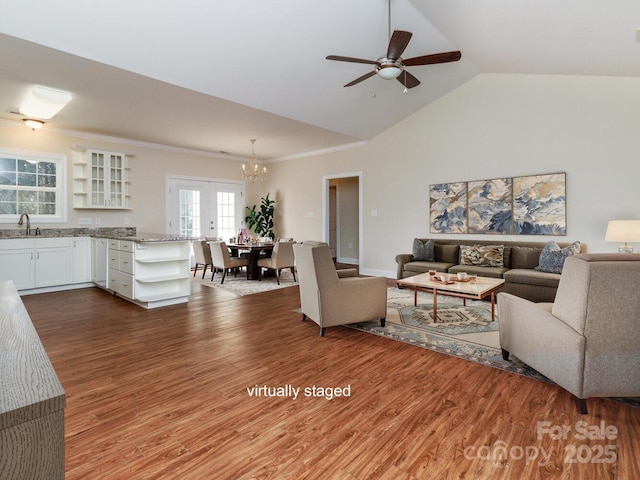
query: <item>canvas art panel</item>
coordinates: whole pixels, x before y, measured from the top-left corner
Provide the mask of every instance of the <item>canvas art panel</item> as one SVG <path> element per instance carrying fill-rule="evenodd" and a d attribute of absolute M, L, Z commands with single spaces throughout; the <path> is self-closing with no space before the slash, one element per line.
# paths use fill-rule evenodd
<path fill-rule="evenodd" d="M 455 182 L 451 183 L 434 184 L 430 186 L 430 233 L 467 233 L 467 182 Z"/>
<path fill-rule="evenodd" d="M 507 178 L 494 179 L 468 182 L 467 198 L 468 202 L 468 233 L 497 234 L 511 234 L 513 230 L 512 211 L 512 178 Z"/>
<path fill-rule="evenodd" d="M 566 235 L 566 174 L 562 173 L 538 175 L 513 178 L 513 222 L 515 234 L 541 235 Z"/>

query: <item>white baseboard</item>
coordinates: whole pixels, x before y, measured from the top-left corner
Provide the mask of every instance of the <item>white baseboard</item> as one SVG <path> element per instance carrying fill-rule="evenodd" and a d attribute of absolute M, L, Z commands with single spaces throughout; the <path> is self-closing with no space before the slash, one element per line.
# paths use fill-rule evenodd
<path fill-rule="evenodd" d="M 361 268 L 359 272 L 361 275 L 370 276 L 376 276 L 385 277 L 391 279 L 395 279 L 396 277 L 396 272 L 394 271 L 388 271 L 372 269 Z"/>
<path fill-rule="evenodd" d="M 87 288 L 97 286 L 91 282 L 85 282 L 87 283 L 71 284 L 48 287 L 42 287 L 30 289 L 20 290 L 18 292 L 20 296 L 32 295 L 33 294 L 46 293 L 62 291 L 70 290 L 75 289 Z"/>
<path fill-rule="evenodd" d="M 337 263 L 341 263 L 353 265 L 359 265 L 359 259 L 355 258 L 336 257 L 338 258 L 336 259 Z"/>

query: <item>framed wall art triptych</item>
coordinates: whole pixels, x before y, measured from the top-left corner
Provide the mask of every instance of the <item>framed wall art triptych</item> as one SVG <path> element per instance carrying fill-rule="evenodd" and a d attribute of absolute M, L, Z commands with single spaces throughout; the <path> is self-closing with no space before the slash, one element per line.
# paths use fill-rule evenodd
<path fill-rule="evenodd" d="M 446 183 L 430 185 L 429 191 L 430 213 L 430 233 L 437 233 L 557 235 L 566 235 L 566 173 L 549 174 L 462 182 Z"/>

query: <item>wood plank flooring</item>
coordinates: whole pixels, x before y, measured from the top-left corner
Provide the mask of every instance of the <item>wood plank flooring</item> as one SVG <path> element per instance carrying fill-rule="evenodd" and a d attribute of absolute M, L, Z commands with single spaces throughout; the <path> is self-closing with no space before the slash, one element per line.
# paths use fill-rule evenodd
<path fill-rule="evenodd" d="M 194 285 L 190 303 L 147 311 L 96 288 L 22 297 L 67 394 L 66 425 L 66 479 L 81 479 L 394 479 L 640 479 L 637 455 L 640 444 L 640 409 L 603 399 L 590 399 L 588 415 L 578 415 L 569 393 L 551 385 L 343 327 L 330 328 L 322 339 L 314 322 L 300 322 L 298 287 L 293 287 L 241 298 L 209 287 Z M 350 387 L 350 396 L 333 398 L 299 395 L 297 399 L 285 397 L 251 397 L 246 389 L 257 386 L 285 387 Z M 598 430 L 604 425 L 616 430 L 616 438 L 582 439 L 581 430 Z M 567 434 L 551 436 L 564 426 Z"/>

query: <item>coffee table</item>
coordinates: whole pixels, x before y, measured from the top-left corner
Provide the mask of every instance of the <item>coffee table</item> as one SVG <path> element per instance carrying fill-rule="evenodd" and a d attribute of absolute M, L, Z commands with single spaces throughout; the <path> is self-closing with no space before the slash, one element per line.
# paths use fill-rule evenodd
<path fill-rule="evenodd" d="M 443 282 L 433 277 L 429 273 L 425 273 L 414 276 L 401 279 L 397 281 L 398 286 L 410 288 L 414 290 L 414 306 L 417 306 L 417 297 L 418 291 L 425 291 L 433 293 L 433 302 L 434 324 L 437 320 L 437 294 L 448 296 L 463 298 L 463 304 L 466 305 L 466 299 L 482 300 L 490 295 L 491 301 L 491 309 L 492 321 L 495 320 L 495 292 L 505 283 L 504 279 L 484 277 L 477 277 L 476 282 L 468 281 L 458 281 L 454 274 L 449 282 Z"/>

